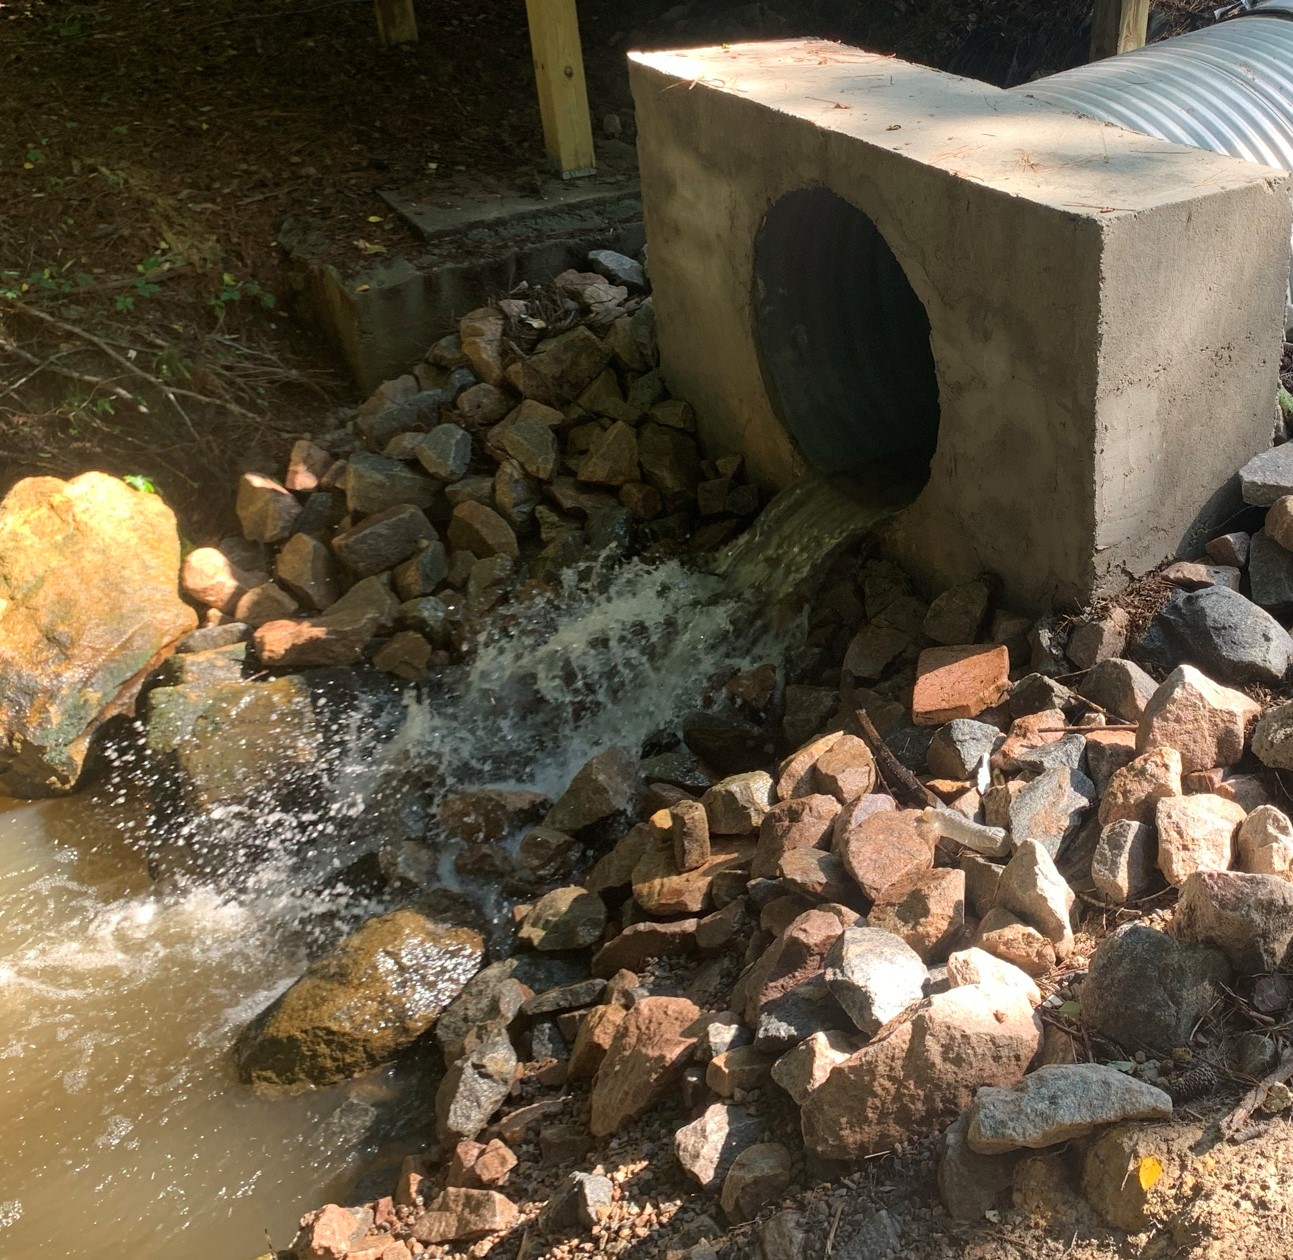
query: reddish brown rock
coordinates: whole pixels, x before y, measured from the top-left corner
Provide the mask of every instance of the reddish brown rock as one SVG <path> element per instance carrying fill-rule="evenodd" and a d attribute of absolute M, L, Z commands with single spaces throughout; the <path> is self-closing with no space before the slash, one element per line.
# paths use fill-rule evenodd
<path fill-rule="evenodd" d="M 293 1244 L 293 1251 L 298 1260 L 345 1260 L 351 1248 L 366 1236 L 374 1217 L 369 1209 L 353 1209 L 329 1204 L 302 1217 L 298 1234 Z"/>
<path fill-rule="evenodd" d="M 292 526 L 302 509 L 300 502 L 284 487 L 270 478 L 254 473 L 245 473 L 240 481 L 237 494 L 236 509 L 244 536 L 251 541 L 272 543 L 281 541 L 288 537 Z"/>
<path fill-rule="evenodd" d="M 994 907 L 981 920 L 973 945 L 1035 977 L 1044 975 L 1053 969 L 1056 963 L 1055 945 L 1035 928 L 1023 922 L 1003 908 Z"/>
<path fill-rule="evenodd" d="M 724 872 L 748 869 L 754 846 L 751 842 L 724 838 L 712 845 L 710 857 L 694 870 L 679 872 L 676 865 L 671 841 L 658 842 L 642 856 L 634 868 L 632 878 L 634 898 L 643 909 L 655 915 L 696 915 L 709 908 L 712 902 L 713 880 Z"/>
<path fill-rule="evenodd" d="M 967 985 L 932 996 L 882 1029 L 872 1042 L 837 1066 L 808 1098 L 800 1116 L 805 1144 L 812 1153 L 826 1158 L 856 1161 L 942 1130 L 969 1104 L 983 1085 L 1010 1085 L 1022 1078 L 1041 1043 L 1042 1026 L 1023 992 L 1003 985 Z"/>
<path fill-rule="evenodd" d="M 1153 695 L 1140 721 L 1136 750 L 1143 753 L 1153 748 L 1168 747 L 1180 752 L 1183 773 L 1238 763 L 1243 754 L 1246 738 L 1261 714 L 1261 707 L 1242 693 L 1217 684 L 1191 666 L 1183 665 L 1171 673 Z"/>
<path fill-rule="evenodd" d="M 627 1012 L 627 1008 L 617 1004 L 607 1004 L 595 1007 L 586 1015 L 579 1027 L 567 1066 L 566 1080 L 570 1081 L 589 1080 L 595 1076 Z"/>
<path fill-rule="evenodd" d="M 268 576 L 261 572 L 251 572 L 238 567 L 221 551 L 214 547 L 195 548 L 183 560 L 180 577 L 180 586 L 184 596 L 195 602 L 231 615 L 239 600 L 248 590 L 265 582 Z"/>
<path fill-rule="evenodd" d="M 780 802 L 812 794 L 817 790 L 814 769 L 816 763 L 841 737 L 842 733 L 837 731 L 815 738 L 782 761 L 778 768 L 775 794 Z"/>
<path fill-rule="evenodd" d="M 840 812 L 840 804 L 833 796 L 814 794 L 780 802 L 765 814 L 759 828 L 759 836 L 751 864 L 751 876 L 755 878 L 774 878 L 781 859 L 788 851 L 798 848 L 829 848 L 832 826 Z"/>
<path fill-rule="evenodd" d="M 1009 668 L 1008 649 L 1003 645 L 985 646 L 932 647 L 922 652 L 917 662 L 917 676 L 912 703 L 913 722 L 919 726 L 937 726 L 957 718 L 974 718 L 1001 701 L 1009 689 Z"/>
<path fill-rule="evenodd" d="M 875 900 L 893 883 L 933 866 L 933 849 L 918 827 L 923 815 L 920 809 L 876 812 L 840 835 L 837 827 L 834 843 L 835 850 L 843 860 L 846 868 L 866 896 Z"/>
<path fill-rule="evenodd" d="M 894 933 L 917 953 L 924 962 L 941 961 L 960 941 L 965 929 L 965 872 L 958 869 L 936 868 L 916 872 L 893 883 L 876 899 L 868 916 L 869 925 Z"/>
<path fill-rule="evenodd" d="M 845 928 L 837 914 L 824 909 L 813 909 L 799 915 L 778 939 L 768 946 L 747 975 L 743 977 L 738 992 L 745 995 L 743 1014 L 748 1027 L 757 1027 L 761 1008 L 822 970 L 826 955 Z"/>
<path fill-rule="evenodd" d="M 1173 748 L 1154 748 L 1140 755 L 1112 775 L 1100 804 L 1099 819 L 1102 826 L 1121 820 L 1126 820 L 1153 825 L 1158 801 L 1182 794 L 1182 763 L 1180 754 Z"/>
<path fill-rule="evenodd" d="M 649 960 L 691 953 L 697 947 L 698 918 L 687 918 L 665 922 L 645 921 L 628 926 L 599 950 L 592 960 L 592 972 L 594 976 L 608 977 L 625 968 L 635 970 L 646 964 Z"/>
<path fill-rule="evenodd" d="M 496 1191 L 449 1187 L 432 1201 L 427 1211 L 413 1223 L 413 1235 L 419 1242 L 428 1243 L 458 1241 L 473 1241 L 511 1228 L 517 1220 L 517 1207 L 507 1197 Z"/>
<path fill-rule="evenodd" d="M 327 615 L 299 621 L 277 620 L 268 622 L 257 629 L 253 638 L 255 649 L 262 663 L 269 668 L 288 670 L 354 664 L 377 631 L 377 618 L 368 612 L 350 616 Z"/>
<path fill-rule="evenodd" d="M 843 805 L 871 792 L 876 782 L 876 765 L 869 748 L 862 739 L 843 733 L 817 761 L 813 768 L 815 783 L 822 793 L 832 796 Z"/>
<path fill-rule="evenodd" d="M 704 804 L 690 799 L 679 802 L 669 809 L 675 864 L 679 871 L 692 871 L 703 865 L 711 857 L 711 847 L 708 818 Z"/>
<path fill-rule="evenodd" d="M 695 1045 L 696 1035 L 690 1030 L 699 1017 L 699 1008 L 686 998 L 648 997 L 636 1003 L 626 1014 L 608 1048 L 594 1080 L 590 1098 L 590 1130 L 595 1137 L 605 1137 L 620 1130 L 666 1097 L 683 1073 Z"/>

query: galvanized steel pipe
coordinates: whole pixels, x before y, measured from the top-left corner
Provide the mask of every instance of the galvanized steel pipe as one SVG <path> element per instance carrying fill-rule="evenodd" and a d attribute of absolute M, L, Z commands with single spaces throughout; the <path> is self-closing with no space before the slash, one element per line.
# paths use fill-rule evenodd
<path fill-rule="evenodd" d="M 1055 106 L 1157 138 L 1228 155 L 1272 167 L 1293 170 L 1293 0 L 1270 0 L 1228 21 L 1013 88 Z M 1289 303 L 1288 325 L 1293 328 L 1293 302 Z"/>

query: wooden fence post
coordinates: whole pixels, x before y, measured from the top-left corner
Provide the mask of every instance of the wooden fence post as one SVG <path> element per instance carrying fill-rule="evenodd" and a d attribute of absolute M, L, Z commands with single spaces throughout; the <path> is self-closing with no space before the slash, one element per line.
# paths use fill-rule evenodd
<path fill-rule="evenodd" d="M 1092 27 L 1090 60 L 1095 61 L 1140 47 L 1146 43 L 1149 12 L 1149 0 L 1095 0 Z"/>
<path fill-rule="evenodd" d="M 417 24 L 412 0 L 375 0 L 376 14 L 379 38 L 383 45 L 388 46 L 403 43 L 416 43 L 418 39 Z"/>
<path fill-rule="evenodd" d="M 546 149 L 565 179 L 595 174 L 595 157 L 577 15 L 576 0 L 526 0 L 531 43 Z"/>

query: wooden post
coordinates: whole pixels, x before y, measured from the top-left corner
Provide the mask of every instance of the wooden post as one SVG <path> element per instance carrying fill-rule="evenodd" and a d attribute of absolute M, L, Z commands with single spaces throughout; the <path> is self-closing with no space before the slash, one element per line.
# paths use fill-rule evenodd
<path fill-rule="evenodd" d="M 412 0 L 375 0 L 375 5 L 379 38 L 383 45 L 388 46 L 404 43 L 416 43 L 418 39 L 417 24 Z"/>
<path fill-rule="evenodd" d="M 546 149 L 565 179 L 595 174 L 595 155 L 577 16 L 576 0 L 526 0 L 531 44 Z"/>
<path fill-rule="evenodd" d="M 1149 14 L 1149 0 L 1095 0 L 1092 27 L 1090 60 L 1094 61 L 1145 46 Z"/>

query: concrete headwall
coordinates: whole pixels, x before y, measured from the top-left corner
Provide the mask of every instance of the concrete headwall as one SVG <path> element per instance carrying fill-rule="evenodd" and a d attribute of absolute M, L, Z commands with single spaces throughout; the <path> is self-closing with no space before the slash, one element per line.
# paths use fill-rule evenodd
<path fill-rule="evenodd" d="M 1269 444 L 1282 329 L 1291 218 L 1289 174 L 1153 140 L 1043 106 L 1023 96 L 838 45 L 801 41 L 633 56 L 644 205 L 664 367 L 674 390 L 696 406 L 703 440 L 713 453 L 740 451 L 759 480 L 782 487 L 806 471 L 806 461 L 783 421 L 758 352 L 754 249 L 767 212 L 787 192 L 824 185 L 871 217 L 928 313 L 940 402 L 939 436 L 926 488 L 889 531 L 890 546 L 935 587 L 993 570 L 1017 601 L 1036 607 L 1083 600 L 1177 553 L 1220 509 L 1216 496 L 1250 455 Z M 849 285 L 850 276 L 822 274 L 813 283 Z"/>

